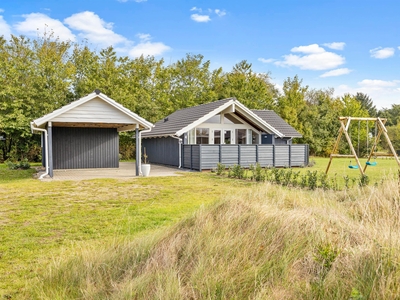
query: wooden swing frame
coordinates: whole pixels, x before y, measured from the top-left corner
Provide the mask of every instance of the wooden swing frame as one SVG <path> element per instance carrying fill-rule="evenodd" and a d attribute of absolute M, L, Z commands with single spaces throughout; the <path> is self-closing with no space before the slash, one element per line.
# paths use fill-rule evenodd
<path fill-rule="evenodd" d="M 367 162 L 369 162 L 372 156 L 380 156 L 376 153 L 374 153 L 381 136 L 383 134 L 396 161 L 400 169 L 400 163 L 399 159 L 387 133 L 387 130 L 385 126 L 387 119 L 381 118 L 346 117 L 338 117 L 341 125 L 337 139 L 332 152 L 330 155 L 330 159 L 325 173 L 327 174 L 328 172 L 333 158 L 338 158 L 342 157 L 347 158 L 353 158 L 356 160 L 358 168 L 360 171 L 361 175 L 364 175 L 368 166 L 367 163 L 363 169 L 362 167 L 357 154 L 354 148 L 350 137 L 348 132 L 350 125 L 351 121 L 371 121 L 375 122 L 375 125 L 378 130 L 376 135 L 374 139 L 374 143 L 368 156 Z M 344 134 L 349 145 L 352 154 L 348 155 L 338 154 L 336 153 L 338 149 L 342 134 Z"/>

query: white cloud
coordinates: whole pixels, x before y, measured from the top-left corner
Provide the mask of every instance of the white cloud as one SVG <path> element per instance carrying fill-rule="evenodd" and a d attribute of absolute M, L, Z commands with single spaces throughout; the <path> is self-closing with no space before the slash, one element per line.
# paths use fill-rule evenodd
<path fill-rule="evenodd" d="M 301 46 L 292 48 L 291 51 L 292 52 L 296 52 L 307 53 L 311 54 L 322 53 L 327 52 L 323 48 L 316 44 L 310 44 L 312 45 L 305 46 Z"/>
<path fill-rule="evenodd" d="M 275 62 L 276 65 L 286 67 L 294 66 L 304 70 L 326 70 L 336 68 L 341 65 L 345 63 L 345 59 L 341 56 L 334 53 L 324 51 L 326 52 L 314 53 L 302 56 L 296 55 L 291 54 L 283 56 L 284 60 Z"/>
<path fill-rule="evenodd" d="M 377 80 L 365 79 L 359 82 L 358 81 L 358 85 L 371 88 L 378 89 L 389 87 L 393 87 L 397 86 L 400 82 L 400 81 L 396 80 L 391 81 Z"/>
<path fill-rule="evenodd" d="M 158 56 L 171 49 L 170 47 L 161 42 L 150 42 L 151 38 L 152 37 L 148 34 L 139 33 L 137 35 L 141 41 L 129 51 L 129 55 L 132 57 L 138 57 L 142 55 L 145 56 Z"/>
<path fill-rule="evenodd" d="M 213 9 L 207 8 L 209 9 L 204 10 L 195 6 L 191 8 L 190 11 L 194 12 L 198 12 L 191 15 L 191 19 L 196 22 L 201 22 L 205 23 L 211 21 L 211 16 L 209 15 L 214 15 L 214 14 L 219 17 L 222 17 L 226 15 L 226 11 L 225 10 L 217 9 Z"/>
<path fill-rule="evenodd" d="M 3 13 L 4 11 L 5 10 L 0 8 L 0 13 Z"/>
<path fill-rule="evenodd" d="M 211 18 L 207 15 L 192 14 L 191 17 L 191 19 L 197 22 L 207 22 L 211 21 Z"/>
<path fill-rule="evenodd" d="M 227 15 L 225 14 L 227 13 L 223 10 L 217 9 L 216 8 L 214 12 L 220 17 Z"/>
<path fill-rule="evenodd" d="M 332 70 L 325 73 L 320 76 L 321 77 L 323 78 L 326 77 L 340 76 L 343 75 L 348 74 L 353 71 L 347 68 L 340 68 L 338 69 Z"/>
<path fill-rule="evenodd" d="M 358 91 L 366 94 L 371 98 L 378 109 L 391 107 L 392 104 L 400 104 L 399 100 L 400 98 L 400 81 L 396 80 L 390 81 L 365 79 L 357 83 L 357 87 L 352 87 L 348 85 L 339 85 L 335 90 L 335 96 L 341 96 L 346 93 L 349 93 L 355 95 Z"/>
<path fill-rule="evenodd" d="M 7 22 L 3 19 L 3 16 L 0 16 L 0 36 L 4 36 L 6 39 L 10 38 L 11 34 L 11 29 Z"/>
<path fill-rule="evenodd" d="M 379 59 L 385 59 L 390 57 L 394 55 L 394 53 L 395 49 L 390 47 L 382 48 L 383 47 L 380 47 L 370 50 L 371 57 Z"/>
<path fill-rule="evenodd" d="M 90 42 L 102 46 L 106 46 L 115 45 L 121 43 L 125 43 L 129 41 L 126 38 L 116 33 L 112 30 L 113 26 L 113 23 L 107 23 L 94 13 L 89 11 L 85 11 L 80 13 L 74 14 L 63 21 L 71 28 L 75 30 L 80 31 L 79 36 L 86 39 Z"/>
<path fill-rule="evenodd" d="M 53 32 L 55 37 L 57 37 L 61 40 L 68 40 L 75 41 L 75 35 L 63 24 L 59 20 L 53 19 L 46 15 L 41 13 L 31 13 L 23 16 L 25 20 L 14 25 L 14 28 L 19 32 L 25 35 L 30 36 L 44 35 L 45 33 L 49 34 L 49 33 Z"/>
<path fill-rule="evenodd" d="M 343 50 L 346 44 L 343 42 L 334 42 L 332 43 L 328 43 L 322 44 L 325 46 L 331 49 L 338 50 Z"/>
<path fill-rule="evenodd" d="M 137 35 L 141 41 L 147 41 L 151 40 L 151 35 L 149 34 L 138 33 Z"/>
<path fill-rule="evenodd" d="M 258 58 L 258 62 L 259 61 L 263 63 L 271 63 L 276 61 L 276 59 L 274 59 L 270 58 L 272 59 Z"/>

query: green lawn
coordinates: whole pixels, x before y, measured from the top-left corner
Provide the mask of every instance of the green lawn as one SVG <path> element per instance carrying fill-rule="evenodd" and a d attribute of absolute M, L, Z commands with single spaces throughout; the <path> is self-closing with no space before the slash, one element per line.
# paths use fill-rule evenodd
<path fill-rule="evenodd" d="M 43 182 L 32 178 L 33 170 L 21 171 L 9 171 L 4 165 L 0 166 L 0 298 L 21 299 L 26 282 L 41 272 L 51 260 L 59 255 L 73 255 L 73 249 L 83 243 L 101 243 L 118 238 L 127 238 L 169 225 L 192 213 L 201 206 L 210 204 L 224 197 L 227 192 L 234 192 L 255 183 L 214 177 L 207 173 L 187 173 L 183 176 L 177 177 L 140 178 L 129 180 L 98 179 L 85 181 Z"/>
<path fill-rule="evenodd" d="M 370 161 L 377 161 L 377 166 L 368 166 L 365 174 L 369 177 L 371 184 L 378 183 L 385 179 L 392 178 L 395 176 L 398 176 L 398 172 L 399 168 L 394 158 L 379 158 Z M 351 160 L 351 165 L 356 165 L 356 161 L 354 159 L 344 158 L 334 158 L 330 167 L 328 174 L 329 177 L 337 176 L 341 181 L 345 175 L 351 178 L 359 178 L 361 174 L 359 170 L 355 169 L 351 169 L 347 166 L 349 166 Z M 316 162 L 312 168 L 306 168 L 303 170 L 317 170 L 321 172 L 325 172 L 330 158 L 310 157 L 310 162 Z M 366 159 L 360 159 L 360 162 L 363 167 L 365 166 Z"/>
<path fill-rule="evenodd" d="M 207 205 L 224 198 L 227 193 L 239 193 L 252 187 L 257 183 L 241 180 L 236 180 L 218 176 L 208 172 L 200 173 L 186 173 L 178 177 L 156 177 L 125 180 L 102 179 L 82 181 L 66 181 L 42 182 L 32 178 L 34 170 L 8 170 L 4 164 L 0 165 L 0 297 L 20 299 L 24 293 L 26 282 L 41 272 L 58 255 L 73 255 L 76 248 L 83 243 L 104 243 L 111 240 L 128 238 L 170 225 L 194 212 L 202 205 Z M 377 167 L 369 167 L 367 172 L 371 185 L 386 178 L 398 175 L 398 167 L 394 159 L 379 159 Z M 335 159 L 331 167 L 330 176 L 359 178 L 360 174 L 358 170 L 348 169 L 349 159 Z M 325 171 L 328 162 L 327 158 L 311 158 L 315 163 L 314 167 L 295 169 L 304 172 L 310 170 Z"/>

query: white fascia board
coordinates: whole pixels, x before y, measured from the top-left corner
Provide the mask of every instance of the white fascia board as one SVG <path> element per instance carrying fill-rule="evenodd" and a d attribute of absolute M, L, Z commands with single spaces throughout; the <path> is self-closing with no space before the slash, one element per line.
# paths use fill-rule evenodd
<path fill-rule="evenodd" d="M 148 129 L 150 129 L 154 127 L 154 124 L 151 123 L 123 106 L 107 96 L 101 93 L 98 95 L 96 95 L 114 107 L 123 112 L 132 118 L 138 123 L 144 127 Z"/>
<path fill-rule="evenodd" d="M 76 107 L 92 99 L 97 96 L 99 96 L 94 92 L 84 97 L 70 103 L 44 116 L 33 121 L 38 128 L 52 119 Z"/>
<path fill-rule="evenodd" d="M 241 103 L 239 101 L 235 101 L 236 106 L 249 117 L 249 119 L 260 125 L 260 127 L 261 127 L 270 131 L 277 135 L 279 137 L 284 137 L 284 135 L 272 126 L 265 121 L 259 117 L 249 109 Z"/>
<path fill-rule="evenodd" d="M 215 109 L 209 113 L 200 118 L 196 121 L 183 128 L 175 133 L 174 135 L 179 137 L 180 136 L 186 132 L 187 132 L 201 124 L 208 120 L 210 118 L 224 110 L 230 106 L 234 103 L 234 100 L 232 99 L 223 105 Z"/>

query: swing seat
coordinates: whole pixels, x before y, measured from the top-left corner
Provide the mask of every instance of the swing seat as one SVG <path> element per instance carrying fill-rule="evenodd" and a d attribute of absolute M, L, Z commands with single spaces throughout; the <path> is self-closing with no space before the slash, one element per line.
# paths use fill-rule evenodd
<path fill-rule="evenodd" d="M 358 165 L 349 165 L 348 167 L 351 169 L 358 169 L 359 168 Z"/>
<path fill-rule="evenodd" d="M 368 162 L 370 161 L 366 162 L 366 165 L 371 166 L 376 166 L 377 164 L 377 162 Z"/>

